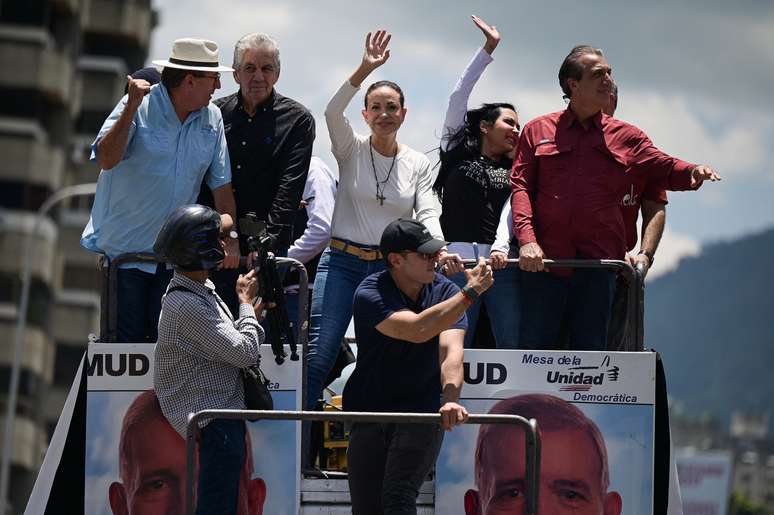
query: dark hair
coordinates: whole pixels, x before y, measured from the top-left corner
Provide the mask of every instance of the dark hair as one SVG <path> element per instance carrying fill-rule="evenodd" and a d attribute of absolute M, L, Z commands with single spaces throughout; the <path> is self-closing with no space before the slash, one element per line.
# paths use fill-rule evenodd
<path fill-rule="evenodd" d="M 447 140 L 446 150 L 440 149 L 440 169 L 432 188 L 440 198 L 442 198 L 443 188 L 451 170 L 458 163 L 463 160 L 479 156 L 481 151 L 482 137 L 480 126 L 481 122 L 491 125 L 498 119 L 504 109 L 517 110 L 511 103 L 485 103 L 479 107 L 467 111 L 464 124 L 458 131 L 452 134 L 444 135 Z M 506 164 L 510 166 L 511 162 Z"/>
<path fill-rule="evenodd" d="M 372 91 L 381 87 L 387 87 L 393 90 L 399 94 L 399 100 L 401 108 L 404 107 L 404 102 L 405 98 L 402 90 L 397 84 L 391 81 L 384 80 L 378 81 L 370 85 L 366 91 L 364 99 L 364 105 L 367 109 L 368 105 L 368 97 Z"/>
<path fill-rule="evenodd" d="M 601 49 L 593 47 L 589 45 L 578 45 L 572 49 L 570 53 L 565 58 L 559 70 L 558 75 L 560 86 L 564 94 L 563 98 L 570 98 L 571 91 L 567 81 L 569 79 L 581 80 L 584 68 L 579 59 L 584 55 L 591 54 L 602 56 L 604 55 Z"/>
<path fill-rule="evenodd" d="M 617 109 L 619 98 L 619 92 L 617 84 L 614 81 L 612 85 L 611 93 L 615 100 L 614 101 L 614 107 L 613 105 L 614 110 Z"/>
<path fill-rule="evenodd" d="M 194 70 L 180 69 L 181 68 L 163 67 L 161 75 L 161 81 L 168 91 L 173 89 L 179 86 L 188 74 L 195 74 Z"/>

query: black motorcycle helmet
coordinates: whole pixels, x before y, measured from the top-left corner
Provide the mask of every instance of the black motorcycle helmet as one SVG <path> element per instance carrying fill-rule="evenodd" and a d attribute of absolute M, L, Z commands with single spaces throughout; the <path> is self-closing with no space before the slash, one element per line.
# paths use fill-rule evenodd
<path fill-rule="evenodd" d="M 223 260 L 225 256 L 220 240 L 220 214 L 208 207 L 195 204 L 179 207 L 172 212 L 162 227 L 156 239 L 153 250 L 161 259 L 172 264 L 175 268 L 186 271 L 210 270 L 216 268 Z"/>

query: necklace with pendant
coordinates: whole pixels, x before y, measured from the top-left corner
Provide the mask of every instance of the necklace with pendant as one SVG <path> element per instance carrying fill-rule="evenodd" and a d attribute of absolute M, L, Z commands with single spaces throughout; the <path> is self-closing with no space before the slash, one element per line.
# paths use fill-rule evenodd
<path fill-rule="evenodd" d="M 383 206 L 386 198 L 384 195 L 386 184 L 389 180 L 394 167 L 397 155 L 397 148 L 386 177 L 383 181 L 379 180 L 376 170 L 371 136 L 369 136 L 369 146 L 372 168 L 376 185 L 376 200 L 379 201 L 380 206 Z"/>

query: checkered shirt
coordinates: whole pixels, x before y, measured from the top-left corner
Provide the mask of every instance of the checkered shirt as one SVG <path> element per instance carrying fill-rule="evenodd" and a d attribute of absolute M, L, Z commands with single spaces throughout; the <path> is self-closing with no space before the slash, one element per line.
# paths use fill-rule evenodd
<path fill-rule="evenodd" d="M 248 304 L 240 304 L 238 320 L 234 321 L 216 294 L 214 285 L 209 279 L 203 284 L 175 272 L 167 290 L 180 285 L 196 293 L 178 290 L 164 295 L 158 329 L 158 340 L 155 351 L 154 387 L 163 413 L 173 427 L 185 438 L 188 414 L 207 409 L 244 409 L 244 390 L 240 369 L 259 363 L 259 347 L 266 335 L 255 317 L 253 308 Z M 204 420 L 199 425 L 203 427 L 210 421 Z"/>

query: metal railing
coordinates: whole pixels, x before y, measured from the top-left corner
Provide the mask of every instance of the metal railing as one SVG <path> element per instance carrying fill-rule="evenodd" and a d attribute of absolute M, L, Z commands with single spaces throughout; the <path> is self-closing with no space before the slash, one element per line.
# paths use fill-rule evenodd
<path fill-rule="evenodd" d="M 125 253 L 109 261 L 107 266 L 103 268 L 104 278 L 101 299 L 100 342 L 117 342 L 118 300 L 117 287 L 119 266 L 126 263 L 160 263 L 159 258 L 155 254 L 145 253 Z M 298 326 L 298 344 L 306 353 L 308 337 L 308 309 L 301 309 L 308 304 L 308 276 L 304 264 L 292 258 L 276 257 L 277 266 L 286 266 L 293 270 L 297 270 L 299 274 L 299 306 L 297 322 Z"/>
<path fill-rule="evenodd" d="M 620 343 L 619 348 L 608 348 L 607 350 L 635 351 L 644 351 L 644 269 L 633 267 L 624 260 L 582 260 L 578 259 L 572 260 L 561 260 L 543 259 L 546 268 L 593 268 L 608 269 L 621 273 L 629 285 L 627 307 L 627 329 L 624 341 Z M 468 268 L 475 266 L 476 260 L 466 259 L 462 262 Z M 508 266 L 518 266 L 519 259 L 507 259 Z"/>
<path fill-rule="evenodd" d="M 186 514 L 193 515 L 195 511 L 195 456 L 197 439 L 200 431 L 199 422 L 207 419 L 272 420 L 327 421 L 386 423 L 441 424 L 441 414 L 421 413 L 343 412 L 290 411 L 212 410 L 204 410 L 189 416 L 186 431 Z M 526 506 L 525 515 L 537 515 L 541 454 L 541 445 L 536 419 L 529 419 L 516 415 L 488 415 L 470 414 L 465 424 L 508 424 L 520 426 L 525 432 L 526 482 Z"/>
<path fill-rule="evenodd" d="M 545 259 L 544 264 L 550 268 L 596 268 L 609 269 L 621 273 L 629 285 L 627 307 L 627 330 L 622 343 L 606 350 L 637 351 L 644 351 L 644 269 L 634 267 L 622 260 L 557 260 Z M 159 263 L 157 256 L 146 253 L 130 253 L 121 255 L 110 261 L 106 268 L 101 298 L 100 342 L 113 342 L 117 340 L 117 277 L 119 266 L 127 262 Z M 298 343 L 306 352 L 308 339 L 308 309 L 301 309 L 307 305 L 309 292 L 307 272 L 303 264 L 294 259 L 277 257 L 277 264 L 299 271 L 298 332 Z M 518 259 L 507 259 L 508 266 L 518 266 Z M 475 266 L 475 260 L 462 260 L 466 267 Z M 306 361 L 304 360 L 302 375 L 306 375 Z"/>
<path fill-rule="evenodd" d="M 100 341 L 105 342 L 116 342 L 118 339 L 117 324 L 118 316 L 118 300 L 117 283 L 118 271 L 121 265 L 127 263 L 160 263 L 159 258 L 155 254 L 145 253 L 128 253 L 122 254 L 111 260 L 106 258 L 105 262 L 107 265 L 104 269 L 101 302 Z"/>

